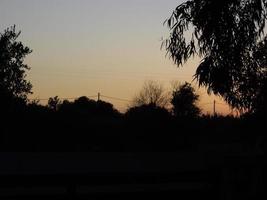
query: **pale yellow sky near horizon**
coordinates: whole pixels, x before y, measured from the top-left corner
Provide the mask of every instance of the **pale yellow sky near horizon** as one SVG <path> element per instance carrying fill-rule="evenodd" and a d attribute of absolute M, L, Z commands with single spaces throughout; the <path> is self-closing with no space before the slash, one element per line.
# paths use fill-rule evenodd
<path fill-rule="evenodd" d="M 175 0 L 137 0 L 133 1 L 122 0 L 25 0 L 0 0 L 0 32 L 11 25 L 16 24 L 18 30 L 22 31 L 20 39 L 26 45 L 33 49 L 33 53 L 28 56 L 26 61 L 32 69 L 28 72 L 27 78 L 33 85 L 34 94 L 30 97 L 44 99 L 57 95 L 61 98 L 97 95 L 98 91 L 104 95 L 131 100 L 140 89 L 146 80 L 155 80 L 161 82 L 168 89 L 172 81 L 191 82 L 196 67 L 199 63 L 199 59 L 190 60 L 183 68 L 177 68 L 169 58 L 165 56 L 166 52 L 160 49 L 162 37 L 168 37 L 168 30 L 163 25 L 164 20 L 168 18 L 175 7 L 183 1 Z M 215 97 L 207 95 L 204 89 L 199 90 L 201 97 L 200 104 L 204 112 L 214 112 L 212 103 Z M 215 98 L 218 102 L 216 108 L 218 112 L 226 114 L 231 113 L 228 107 L 221 99 Z M 127 103 L 122 101 L 102 98 L 112 103 L 120 110 L 125 110 Z"/>

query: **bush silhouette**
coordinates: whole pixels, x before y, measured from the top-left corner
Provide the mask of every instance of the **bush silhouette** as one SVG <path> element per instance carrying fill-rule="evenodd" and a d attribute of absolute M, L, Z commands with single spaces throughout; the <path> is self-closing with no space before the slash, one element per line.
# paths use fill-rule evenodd
<path fill-rule="evenodd" d="M 128 118 L 129 120 L 140 121 L 144 121 L 142 122 L 147 123 L 151 122 L 154 123 L 163 120 L 168 120 L 170 116 L 169 112 L 164 108 L 157 106 L 156 106 L 153 104 L 149 104 L 147 105 L 143 105 L 131 108 L 125 113 L 126 118 Z"/>
<path fill-rule="evenodd" d="M 197 106 L 196 104 L 199 100 L 199 97 L 195 92 L 194 88 L 188 83 L 184 83 L 186 84 L 181 85 L 173 91 L 172 98 L 171 102 L 173 106 L 173 112 L 176 117 L 181 118 L 195 118 L 199 116 L 200 114 L 200 110 Z"/>
<path fill-rule="evenodd" d="M 65 101 L 59 106 L 59 112 L 62 113 L 70 114 L 75 116 L 86 117 L 100 117 L 98 116 L 105 117 L 103 116 L 109 117 L 113 117 L 117 116 L 118 117 L 120 115 L 118 111 L 114 108 L 112 104 L 102 101 L 96 101 L 88 98 L 88 97 L 82 96 L 84 97 L 80 97 L 73 102 Z"/>

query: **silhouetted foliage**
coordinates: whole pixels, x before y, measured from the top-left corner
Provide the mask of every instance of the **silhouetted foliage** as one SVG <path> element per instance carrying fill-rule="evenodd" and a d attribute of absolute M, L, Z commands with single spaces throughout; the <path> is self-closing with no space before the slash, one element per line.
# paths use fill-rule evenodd
<path fill-rule="evenodd" d="M 28 114 L 33 115 L 38 115 L 38 116 L 46 114 L 49 112 L 49 108 L 43 105 L 41 105 L 39 100 L 37 99 L 29 102 L 28 101 L 27 108 Z"/>
<path fill-rule="evenodd" d="M 183 118 L 187 117 L 188 118 L 194 118 L 200 115 L 200 110 L 197 106 L 196 103 L 197 103 L 199 99 L 199 95 L 197 95 L 193 87 L 188 83 L 184 83 L 186 84 L 181 85 L 173 91 L 172 98 L 171 102 L 173 106 L 173 112 L 176 117 Z"/>
<path fill-rule="evenodd" d="M 202 60 L 196 71 L 195 77 L 201 86 L 207 87 L 209 92 L 213 92 L 222 96 L 230 105 L 239 109 L 253 110 L 256 99 L 258 99 L 258 93 L 262 84 L 261 80 L 266 78 L 266 56 L 260 53 L 262 48 L 266 48 L 266 35 L 264 31 L 266 19 L 267 3 L 265 0 L 228 0 L 224 1 L 204 0 L 189 0 L 177 7 L 170 18 L 166 21 L 171 32 L 170 36 L 165 43 L 167 52 L 177 65 L 182 65 L 190 58 L 196 55 L 203 59 Z M 264 62 L 258 62 L 263 59 Z"/>
<path fill-rule="evenodd" d="M 61 104 L 59 106 L 58 111 L 62 113 L 66 113 L 71 114 L 75 116 L 85 117 L 102 116 L 102 117 L 106 116 L 110 116 L 110 117 L 114 116 L 118 116 L 120 115 L 118 111 L 114 108 L 112 104 L 102 101 L 98 101 L 92 100 L 87 97 L 83 96 L 84 97 L 80 97 L 73 102 L 70 102 L 66 100 Z"/>
<path fill-rule="evenodd" d="M 126 114 L 124 115 L 128 118 L 132 120 L 143 121 L 144 123 L 153 122 L 151 123 L 159 122 L 162 120 L 168 120 L 168 119 L 170 115 L 168 111 L 164 108 L 157 106 L 154 104 L 144 104 L 144 105 L 133 107 L 127 110 Z"/>
<path fill-rule="evenodd" d="M 11 107 L 16 110 L 16 114 L 7 118 L 6 125 L 1 127 L 0 142 L 0 148 L 5 151 L 104 151 L 208 151 L 208 148 L 225 149 L 228 151 L 237 151 L 235 145 L 231 141 L 236 141 L 245 150 L 250 152 L 258 142 L 260 149 L 264 149 L 264 139 L 261 129 L 267 128 L 260 124 L 256 118 L 246 117 L 248 118 L 218 117 L 206 117 L 190 118 L 191 112 L 183 112 L 187 117 L 176 118 L 164 108 L 150 104 L 129 108 L 125 114 L 121 114 L 114 108 L 112 104 L 106 102 L 93 100 L 86 97 L 81 97 L 72 102 L 65 100 L 59 105 L 57 110 L 52 109 L 35 101 L 28 102 L 27 108 L 19 109 Z M 189 84 L 185 84 L 176 94 L 176 96 L 186 96 L 187 102 L 190 97 L 193 102 L 195 98 L 192 94 L 192 89 Z M 258 139 L 260 135 L 263 139 Z M 186 105 L 181 106 L 190 107 Z M 254 133 L 252 137 L 251 132 Z"/>
<path fill-rule="evenodd" d="M 167 95 L 164 90 L 163 86 L 159 83 L 155 81 L 148 81 L 144 83 L 143 87 L 139 93 L 134 99 L 133 102 L 133 106 L 152 105 L 158 106 L 160 107 L 164 107 L 168 104 L 169 100 Z"/>
<path fill-rule="evenodd" d="M 260 44 L 259 42 L 258 48 L 255 54 L 254 53 L 257 62 L 259 66 L 262 66 L 259 70 L 258 74 L 255 79 L 253 84 L 254 84 L 253 90 L 254 96 L 252 96 L 253 100 L 252 103 L 253 101 L 251 112 L 261 116 L 265 118 L 265 119 L 267 123 L 267 38 L 265 38 Z"/>
<path fill-rule="evenodd" d="M 0 99 L 0 109 L 8 109 L 11 114 L 5 115 L 1 113 L 5 120 L 1 120 L 0 147 L 2 151 L 104 151 L 119 151 L 123 152 L 140 151 L 193 151 L 206 152 L 210 150 L 227 151 L 233 152 L 240 151 L 253 151 L 256 141 L 264 141 L 258 143 L 263 144 L 265 140 L 257 137 L 264 135 L 259 130 L 265 127 L 257 121 L 257 117 L 245 117 L 241 118 L 225 117 L 209 117 L 203 116 L 197 117 L 200 111 L 197 107 L 198 96 L 190 84 L 186 83 L 173 92 L 172 102 L 174 107 L 175 118 L 166 108 L 169 99 L 167 94 L 159 83 L 151 81 L 146 83 L 140 93 L 135 100 L 135 105 L 124 114 L 119 113 L 110 103 L 102 101 L 96 101 L 83 96 L 72 101 L 64 100 L 62 103 L 58 97 L 49 98 L 48 105 L 43 105 L 38 101 L 29 101 L 25 104 L 26 96 L 30 91 L 30 84 L 24 80 L 27 66 L 23 64 L 23 58 L 31 50 L 24 49 L 18 56 L 19 61 L 12 64 L 14 59 L 7 63 L 15 67 L 24 66 L 18 70 L 22 90 L 20 94 L 18 87 L 15 92 L 1 86 L 3 92 Z M 257 84 L 259 84 L 256 97 L 260 97 L 254 103 L 255 112 L 261 111 L 265 114 L 266 106 L 265 102 L 266 96 L 266 79 L 260 75 Z M 265 45 L 263 41 L 255 54 L 261 67 L 265 65 Z M 6 74 L 4 69 L 1 73 L 1 78 Z M 264 145 L 259 145 L 261 150 L 264 149 Z M 16 45 L 23 49 L 20 43 Z M 16 76 L 10 78 L 15 81 Z M 16 82 L 12 82 L 12 89 Z M 1 70 L 3 65 L 1 59 Z M 251 132 L 256 133 L 251 136 Z"/>
<path fill-rule="evenodd" d="M 15 26 L 6 29 L 3 33 L 0 33 L 0 88 L 1 98 L 8 97 L 12 97 L 24 99 L 26 100 L 27 95 L 31 92 L 32 85 L 26 79 L 25 81 L 26 76 L 25 71 L 31 69 L 27 65 L 23 63 L 26 56 L 32 52 L 29 48 L 25 46 L 20 42 L 16 41 L 20 34 L 20 32 L 16 32 Z"/>
<path fill-rule="evenodd" d="M 48 102 L 48 106 L 51 110 L 56 111 L 57 111 L 61 103 L 60 98 L 59 100 L 58 96 L 53 97 L 49 98 Z"/>
<path fill-rule="evenodd" d="M 120 116 L 120 114 L 118 110 L 116 110 L 112 104 L 104 101 L 99 100 L 98 102 L 97 100 L 97 112 L 99 115 L 110 116 Z"/>
<path fill-rule="evenodd" d="M 88 197 L 106 199 L 107 194 L 114 197 L 123 190 L 127 199 L 135 199 L 143 194 L 149 198 L 155 195 L 167 199 L 176 194 L 178 189 L 182 196 L 188 199 L 188 191 L 195 195 L 189 195 L 193 200 L 199 195 L 212 199 L 220 196 L 235 199 L 255 199 L 259 192 L 265 193 L 264 173 L 266 166 L 266 159 L 262 159 L 266 150 L 266 123 L 262 123 L 262 118 L 266 119 L 267 80 L 266 76 L 267 56 L 267 38 L 253 46 L 256 36 L 252 30 L 263 28 L 264 22 L 254 24 L 254 29 L 250 29 L 255 21 L 260 20 L 262 13 L 256 11 L 261 9 L 258 1 L 226 0 L 225 2 L 202 0 L 191 0 L 176 9 L 173 17 L 179 22 L 170 28 L 175 30 L 172 36 L 177 38 L 169 43 L 168 49 L 177 63 L 182 65 L 192 54 L 197 53 L 205 57 L 196 74 L 199 82 L 215 92 L 222 95 L 233 106 L 251 111 L 240 117 L 200 115 L 200 109 L 196 106 L 199 98 L 191 84 L 186 83 L 174 89 L 172 96 L 173 115 L 165 108 L 169 100 L 161 85 L 156 82 L 147 82 L 135 100 L 134 107 L 129 108 L 125 114 L 119 113 L 110 102 L 92 100 L 85 96 L 76 99 L 72 102 L 67 100 L 61 101 L 58 96 L 50 98 L 47 105 L 42 105 L 39 100 L 25 101 L 31 90 L 31 84 L 25 80 L 25 71 L 29 69 L 23 62 L 24 57 L 32 51 L 15 40 L 20 34 L 15 32 L 15 27 L 6 30 L 0 37 L 0 145 L 1 159 L 9 164 L 1 166 L 1 183 L 0 188 L 4 193 L 0 196 L 9 198 L 26 195 L 33 198 L 60 198 L 75 199 L 75 192 L 82 199 L 87 198 L 87 192 L 77 190 L 81 183 L 85 189 L 89 187 Z M 185 46 L 182 35 L 190 21 L 196 28 L 190 46 Z M 52 154 L 42 154 L 40 158 L 34 153 L 19 154 L 15 152 L 65 152 L 48 159 Z M 78 153 L 77 159 L 70 153 L 70 159 L 64 156 L 68 151 L 75 152 L 106 152 L 102 154 L 88 154 Z M 159 152 L 159 154 L 146 154 L 153 156 L 160 156 L 148 160 L 137 152 Z M 79 173 L 70 161 L 76 161 L 83 164 Z M 235 35 L 241 30 L 247 32 L 242 35 L 254 37 L 242 39 Z M 149 192 L 139 191 L 139 185 L 149 188 Z M 175 45 L 185 48 L 180 52 L 175 52 Z M 132 152 L 125 154 L 105 154 L 108 152 Z M 199 50 L 194 49 L 194 40 L 198 40 Z M 48 193 L 41 197 L 38 193 L 49 189 Z M 176 187 L 178 183 L 186 183 L 186 187 Z M 126 184 L 126 188 L 116 189 L 122 184 Z M 52 167 L 58 163 L 63 169 Z M 103 191 L 99 197 L 95 189 Z M 66 167 L 62 165 L 61 161 L 71 165 Z M 16 192 L 9 197 L 14 186 Z M 251 7 L 255 8 L 255 14 L 251 13 Z M 192 168 L 192 163 L 200 164 Z M 131 185 L 138 188 L 128 189 Z M 103 166 L 108 162 L 112 166 Z M 125 199 L 120 193 L 119 199 Z M 224 77 L 226 86 L 222 85 Z M 174 21 L 169 21 L 170 27 Z M 226 47 L 230 48 L 228 55 Z M 246 11 L 248 15 L 241 15 Z M 228 64 L 229 61 L 238 62 Z M 37 180 L 38 185 L 33 187 Z M 232 21 L 234 15 L 236 21 Z M 217 38 L 221 33 L 221 39 Z M 44 162 L 43 158 L 49 162 Z M 25 180 L 29 177 L 30 181 Z"/>

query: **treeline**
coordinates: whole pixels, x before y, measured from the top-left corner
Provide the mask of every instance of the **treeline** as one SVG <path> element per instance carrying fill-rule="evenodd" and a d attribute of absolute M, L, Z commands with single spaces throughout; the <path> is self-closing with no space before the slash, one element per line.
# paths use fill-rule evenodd
<path fill-rule="evenodd" d="M 230 116 L 215 116 L 195 115 L 181 116 L 172 111 L 153 103 L 134 106 L 128 109 L 126 113 L 121 113 L 113 107 L 113 105 L 107 102 L 93 100 L 86 97 L 81 97 L 71 102 L 66 100 L 62 102 L 56 97 L 50 99 L 47 105 L 42 105 L 35 101 L 31 102 L 26 102 L 20 99 L 12 98 L 5 102 L 1 102 L 1 108 L 2 112 L 1 121 L 1 136 L 0 145 L 1 151 L 87 151 L 91 152 L 108 151 L 118 151 L 122 152 L 141 151 L 235 151 L 247 151 L 262 150 L 264 147 L 264 130 L 266 130 L 266 125 L 258 118 L 254 116 L 244 116 L 239 118 L 235 118 Z"/>
<path fill-rule="evenodd" d="M 252 83 L 261 83 L 257 91 L 253 89 L 251 95 L 240 98 L 239 94 L 228 93 L 233 99 L 221 94 L 227 102 L 238 109 L 247 108 L 248 114 L 239 118 L 215 116 L 211 117 L 202 115 L 197 103 L 200 98 L 190 84 L 177 85 L 170 94 L 166 93 L 162 86 L 155 82 L 146 82 L 139 94 L 135 97 L 133 103 L 126 113 L 120 113 L 109 102 L 96 101 L 83 97 L 78 98 L 72 102 L 68 101 L 61 102 L 58 97 L 50 98 L 47 105 L 42 105 L 37 101 L 28 101 L 27 96 L 32 93 L 32 85 L 26 78 L 26 72 L 31 68 L 24 61 L 25 57 L 33 51 L 16 39 L 20 34 L 13 26 L 0 33 L 0 151 L 7 151 L 216 151 L 251 151 L 256 149 L 262 151 L 265 145 L 266 115 L 266 80 L 265 69 L 258 74 L 262 81 Z M 250 87 L 242 87 L 242 92 L 250 91 Z M 224 84 L 217 85 L 222 87 Z"/>

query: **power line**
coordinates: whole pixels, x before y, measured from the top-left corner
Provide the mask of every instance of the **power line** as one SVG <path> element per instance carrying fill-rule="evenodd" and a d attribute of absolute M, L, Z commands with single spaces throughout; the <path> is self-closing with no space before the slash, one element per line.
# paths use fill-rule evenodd
<path fill-rule="evenodd" d="M 47 101 L 51 98 L 30 98 L 29 100 L 31 101 L 36 100 L 43 101 Z M 57 99 L 64 100 L 74 100 L 80 98 L 78 97 L 68 97 L 66 98 L 59 98 Z M 87 96 L 85 97 L 92 98 L 96 98 L 97 96 L 98 95 L 94 95 L 92 96 Z M 52 98 L 54 97 L 50 97 Z"/>
<path fill-rule="evenodd" d="M 133 102 L 131 100 L 125 99 L 114 97 L 103 95 L 100 96 L 103 97 L 110 99 L 121 101 L 128 102 Z"/>
<path fill-rule="evenodd" d="M 111 96 L 103 95 L 99 93 L 96 95 L 87 96 L 85 97 L 92 98 L 97 98 L 99 101 L 101 98 L 102 97 L 114 100 L 126 102 L 133 102 L 132 100 L 116 97 Z M 69 97 L 63 98 L 63 97 L 61 98 L 59 97 L 60 100 L 74 100 L 80 98 L 78 97 Z M 47 101 L 51 98 L 31 98 L 28 100 L 34 100 Z M 200 104 L 199 105 L 199 106 L 203 106 L 210 105 L 214 104 L 214 102 L 205 102 Z M 229 106 L 228 104 L 224 103 L 222 103 L 216 102 L 216 105 Z"/>
<path fill-rule="evenodd" d="M 200 106 L 204 106 L 214 104 L 211 102 L 207 103 L 204 103 L 198 105 Z"/>
<path fill-rule="evenodd" d="M 89 98 L 93 98 L 97 100 L 97 101 L 101 100 L 101 97 L 117 101 L 130 103 L 134 102 L 132 100 L 116 97 L 111 96 L 103 95 L 99 93 L 97 95 L 85 96 L 85 97 Z M 225 103 L 220 103 L 214 100 L 213 102 L 206 102 L 199 104 L 198 105 L 202 107 L 205 106 L 209 105 L 213 105 L 213 113 L 215 116 L 217 109 L 217 105 L 222 106 L 228 106 L 229 108 L 231 107 L 227 104 Z M 32 98 L 28 100 L 32 101 L 34 100 L 41 101 L 47 101 L 51 98 Z M 80 97 L 69 97 L 65 98 L 57 98 L 60 100 L 75 100 L 79 98 Z"/>
<path fill-rule="evenodd" d="M 220 103 L 216 102 L 216 104 L 222 105 L 225 106 L 230 106 L 228 104 L 224 103 Z"/>
<path fill-rule="evenodd" d="M 115 97 L 103 95 L 99 93 L 98 94 L 98 95 L 87 96 L 85 97 L 92 98 L 97 98 L 99 101 L 101 97 L 102 97 L 115 100 L 127 102 L 132 102 L 131 100 L 127 99 L 126 99 Z M 60 98 L 60 97 L 57 99 L 64 100 L 74 100 L 80 98 L 78 97 L 74 97 Z M 38 100 L 43 101 L 47 100 L 47 101 L 51 98 L 31 98 L 28 100 Z"/>

